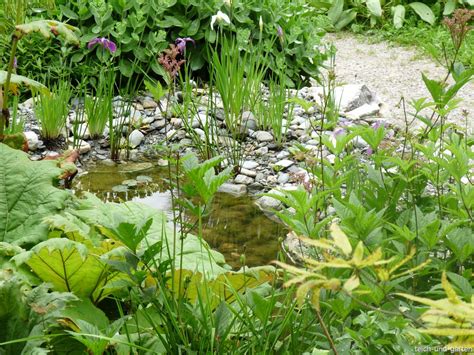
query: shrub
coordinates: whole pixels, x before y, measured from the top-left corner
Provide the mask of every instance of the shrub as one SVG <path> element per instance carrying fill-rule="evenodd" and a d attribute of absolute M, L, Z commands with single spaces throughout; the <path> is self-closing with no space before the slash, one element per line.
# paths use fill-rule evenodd
<path fill-rule="evenodd" d="M 83 31 L 83 44 L 96 37 L 106 37 L 118 44 L 119 68 L 121 75 L 129 77 L 134 73 L 153 73 L 164 76 L 163 70 L 155 59 L 167 47 L 169 42 L 173 42 L 179 37 L 192 37 L 196 42 L 195 48 L 190 47 L 190 63 L 193 70 L 204 68 L 208 59 L 205 43 L 216 43 L 216 32 L 212 30 L 210 25 L 212 17 L 220 10 L 230 15 L 232 24 L 225 29 L 237 35 L 242 52 L 249 51 L 248 42 L 257 42 L 262 34 L 262 40 L 270 46 L 272 52 L 268 59 L 270 68 L 274 70 L 284 65 L 288 67 L 287 76 L 292 82 L 297 84 L 311 76 L 317 76 L 319 66 L 324 58 L 317 49 L 320 36 L 313 20 L 314 10 L 307 6 L 303 0 L 289 1 L 267 0 L 263 3 L 258 1 L 235 1 L 229 6 L 220 1 L 197 0 L 191 2 L 187 0 L 147 1 L 133 0 L 129 1 L 109 0 L 82 1 L 58 0 L 61 19 L 69 19 L 70 23 L 77 26 Z M 86 57 L 93 55 L 84 46 L 83 50 L 71 56 L 72 62 L 80 63 Z M 273 46 L 279 27 L 283 36 Z M 260 17 L 263 23 L 263 31 L 259 27 Z M 100 57 L 100 51 L 95 53 Z"/>

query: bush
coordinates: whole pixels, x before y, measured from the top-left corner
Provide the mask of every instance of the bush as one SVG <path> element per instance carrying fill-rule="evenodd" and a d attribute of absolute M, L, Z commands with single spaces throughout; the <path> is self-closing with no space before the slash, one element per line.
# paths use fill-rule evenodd
<path fill-rule="evenodd" d="M 156 60 L 160 53 L 179 37 L 192 37 L 196 42 L 195 47 L 190 46 L 189 51 L 192 70 L 206 69 L 208 59 L 206 43 L 216 43 L 216 33 L 210 26 L 212 16 L 220 9 L 231 17 L 232 24 L 224 29 L 233 32 L 239 40 L 243 51 L 250 51 L 253 43 L 257 43 L 260 38 L 259 20 L 261 16 L 263 23 L 262 39 L 272 51 L 268 59 L 272 70 L 286 65 L 288 79 L 296 85 L 318 74 L 318 68 L 324 58 L 318 50 L 319 39 L 321 34 L 315 25 L 313 10 L 306 6 L 303 0 L 292 1 L 268 0 L 263 2 L 250 0 L 244 1 L 235 1 L 229 6 L 220 1 L 210 0 L 154 0 L 148 1 L 96 0 L 92 1 L 74 0 L 59 0 L 60 18 L 82 29 L 84 48 L 72 56 L 72 63 L 82 62 L 86 58 L 96 55 L 100 58 L 102 51 L 90 52 L 84 44 L 96 37 L 105 37 L 117 43 L 118 68 L 123 76 L 129 77 L 133 74 L 152 73 L 163 75 L 163 70 Z M 277 30 L 280 26 L 284 36 L 277 40 Z"/>

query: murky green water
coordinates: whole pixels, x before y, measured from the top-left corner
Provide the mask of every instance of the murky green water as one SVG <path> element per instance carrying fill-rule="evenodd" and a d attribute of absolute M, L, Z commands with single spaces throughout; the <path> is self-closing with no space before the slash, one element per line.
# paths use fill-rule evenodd
<path fill-rule="evenodd" d="M 236 197 L 226 194 L 219 193 L 215 197 L 210 215 L 204 220 L 203 231 L 204 238 L 214 248 L 224 254 L 228 263 L 238 269 L 241 265 L 241 255 L 245 253 L 246 265 L 251 266 L 263 265 L 275 259 L 280 248 L 278 239 L 285 236 L 286 232 L 283 226 L 267 218 L 254 204 L 251 197 Z M 109 166 L 101 165 L 88 167 L 88 173 L 77 179 L 74 188 L 77 192 L 86 191 L 92 192 L 105 201 L 137 201 L 165 211 L 171 216 L 171 194 L 164 181 L 167 175 L 166 169 L 153 166 L 149 163 L 138 163 L 142 165 L 132 164 L 123 164 L 116 166 Z M 135 185 L 134 181 L 138 184 L 127 189 L 121 184 L 124 182 L 131 185 Z"/>

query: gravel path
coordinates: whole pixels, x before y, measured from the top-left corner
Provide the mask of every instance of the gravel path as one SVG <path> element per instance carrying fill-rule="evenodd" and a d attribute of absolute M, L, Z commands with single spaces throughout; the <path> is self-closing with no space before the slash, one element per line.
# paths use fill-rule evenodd
<path fill-rule="evenodd" d="M 404 126 L 403 109 L 398 107 L 401 97 L 405 98 L 406 102 L 423 97 L 429 97 L 429 93 L 425 87 L 421 76 L 422 72 L 430 78 L 442 79 L 446 71 L 430 59 L 422 57 L 418 51 L 409 48 L 397 46 L 386 42 L 376 43 L 370 43 L 362 37 L 346 33 L 326 35 L 325 40 L 334 44 L 337 49 L 336 56 L 336 73 L 337 81 L 342 84 L 365 84 L 371 91 L 375 92 L 385 105 L 382 111 L 383 116 L 390 122 L 398 126 Z M 464 126 L 466 125 L 465 119 L 462 115 L 462 109 L 469 111 L 468 124 L 473 132 L 474 122 L 474 86 L 471 82 L 461 90 L 458 97 L 463 99 L 458 108 L 451 113 L 449 120 Z M 408 112 L 412 111 L 407 104 Z"/>

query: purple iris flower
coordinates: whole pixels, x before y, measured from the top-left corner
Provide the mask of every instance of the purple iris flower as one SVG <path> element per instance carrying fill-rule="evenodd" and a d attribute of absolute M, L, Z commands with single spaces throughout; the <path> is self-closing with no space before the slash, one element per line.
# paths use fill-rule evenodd
<path fill-rule="evenodd" d="M 177 38 L 175 42 L 176 45 L 180 53 L 183 54 L 186 48 L 187 43 L 189 42 L 193 43 L 194 46 L 195 44 L 195 40 L 189 37 L 185 37 L 187 38 Z"/>
<path fill-rule="evenodd" d="M 88 49 L 92 49 L 96 44 L 98 44 L 104 48 L 108 50 L 112 53 L 114 53 L 117 49 L 117 47 L 115 43 L 103 37 L 99 38 L 95 38 L 88 42 Z"/>
<path fill-rule="evenodd" d="M 282 39 L 284 34 L 283 31 L 282 27 L 279 24 L 277 27 L 277 34 L 280 39 Z"/>
<path fill-rule="evenodd" d="M 346 130 L 343 128 L 340 127 L 334 130 L 334 135 L 337 136 L 341 135 L 346 133 Z"/>

